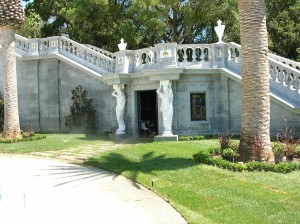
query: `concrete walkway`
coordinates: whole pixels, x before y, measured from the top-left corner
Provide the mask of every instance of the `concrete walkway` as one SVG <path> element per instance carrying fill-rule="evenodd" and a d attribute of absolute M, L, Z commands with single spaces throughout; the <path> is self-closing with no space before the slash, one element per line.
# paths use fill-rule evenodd
<path fill-rule="evenodd" d="M 175 224 L 187 223 L 168 203 L 150 191 L 139 185 L 121 176 L 105 171 L 99 169 L 73 165 L 53 160 L 32 157 L 0 155 L 0 224 L 16 223 L 37 224 L 86 224 L 99 223 L 103 224 L 116 223 L 120 224 L 131 223 L 146 224 L 151 223 Z"/>

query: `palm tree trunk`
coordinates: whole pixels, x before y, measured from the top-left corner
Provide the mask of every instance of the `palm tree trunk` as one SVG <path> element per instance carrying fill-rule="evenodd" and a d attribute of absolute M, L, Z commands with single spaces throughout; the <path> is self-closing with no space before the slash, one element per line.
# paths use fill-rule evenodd
<path fill-rule="evenodd" d="M 253 159 L 253 150 L 256 143 L 260 142 L 265 152 L 269 152 L 271 148 L 270 139 L 270 107 L 269 84 L 269 79 L 267 55 L 268 49 L 268 40 L 266 24 L 265 4 L 264 0 L 238 0 L 239 13 L 240 19 L 240 33 L 242 49 L 242 112 L 241 135 L 239 149 L 240 159 L 243 161 L 248 161 Z"/>
<path fill-rule="evenodd" d="M 3 138 L 20 138 L 20 128 L 19 119 L 18 104 L 17 83 L 16 66 L 15 43 L 15 28 L 11 26 L 4 26 L 0 28 L 0 36 L 3 54 L 3 70 L 4 80 L 3 85 L 4 107 L 4 123 Z"/>

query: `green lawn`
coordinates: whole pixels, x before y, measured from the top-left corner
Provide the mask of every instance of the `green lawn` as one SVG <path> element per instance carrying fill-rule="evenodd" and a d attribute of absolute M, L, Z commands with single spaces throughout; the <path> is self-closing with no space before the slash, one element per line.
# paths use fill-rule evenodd
<path fill-rule="evenodd" d="M 192 159 L 192 155 L 198 152 L 218 145 L 218 140 L 207 140 L 183 142 L 168 142 L 131 144 L 131 142 L 116 144 L 102 137 L 95 135 L 87 136 L 80 134 L 46 134 L 46 139 L 29 142 L 20 142 L 9 144 L 0 143 L 0 153 L 15 153 L 52 152 L 51 157 L 61 158 L 60 155 L 71 154 L 75 157 L 97 155 L 89 158 L 87 164 L 110 170 L 128 177 L 151 189 L 166 199 L 186 218 L 189 223 L 279 223 L 300 223 L 300 171 L 284 174 L 265 172 L 252 172 L 236 173 L 203 164 L 197 164 Z M 102 151 L 114 149 L 119 149 L 100 153 Z M 91 150 L 93 153 L 83 153 Z"/>
<path fill-rule="evenodd" d="M 102 137 L 102 138 L 98 135 L 89 135 L 87 136 L 83 134 L 45 134 L 46 138 L 45 139 L 26 142 L 25 141 L 21 142 L 9 143 L 0 143 L 0 153 L 27 153 L 36 152 L 53 151 L 70 149 L 85 145 L 94 145 L 104 143 L 108 141 Z"/>
<path fill-rule="evenodd" d="M 134 145 L 112 152 L 108 152 L 94 158 L 88 159 L 88 164 L 116 172 L 126 176 L 144 185 L 165 198 L 191 223 L 295 223 L 300 223 L 300 172 L 294 172 L 287 174 L 282 174 L 266 172 L 255 172 L 235 173 L 210 166 L 195 163 L 192 159 L 192 155 L 198 151 L 218 144 L 217 140 L 202 140 L 204 141 L 152 143 Z"/>

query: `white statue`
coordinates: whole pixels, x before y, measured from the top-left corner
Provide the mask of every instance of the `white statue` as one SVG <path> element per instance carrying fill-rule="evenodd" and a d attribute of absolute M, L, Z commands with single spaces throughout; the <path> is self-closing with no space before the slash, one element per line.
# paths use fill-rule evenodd
<path fill-rule="evenodd" d="M 164 131 L 162 135 L 173 135 L 172 132 L 172 128 L 173 108 L 173 96 L 172 87 L 171 89 L 172 82 L 168 80 L 164 81 L 160 81 L 160 86 L 158 90 L 157 91 L 158 96 L 161 98 L 161 105 L 160 109 L 163 114 L 163 119 Z"/>
<path fill-rule="evenodd" d="M 124 43 L 124 39 L 122 38 L 121 37 L 120 44 L 118 44 L 118 47 L 120 51 L 125 50 L 126 50 L 127 44 L 128 43 Z"/>
<path fill-rule="evenodd" d="M 218 37 L 218 41 L 219 39 L 218 43 L 225 43 L 222 41 L 223 33 L 224 35 L 225 25 L 222 25 L 222 21 L 219 19 L 217 23 L 218 23 L 218 26 L 214 27 L 216 33 Z"/>
<path fill-rule="evenodd" d="M 125 132 L 124 114 L 125 108 L 125 104 L 126 100 L 125 95 L 122 91 L 123 88 L 124 90 L 124 85 L 113 85 L 114 92 L 113 90 L 112 96 L 116 97 L 117 101 L 116 110 L 116 116 L 118 124 L 118 129 L 116 130 L 116 134 L 124 134 Z"/>

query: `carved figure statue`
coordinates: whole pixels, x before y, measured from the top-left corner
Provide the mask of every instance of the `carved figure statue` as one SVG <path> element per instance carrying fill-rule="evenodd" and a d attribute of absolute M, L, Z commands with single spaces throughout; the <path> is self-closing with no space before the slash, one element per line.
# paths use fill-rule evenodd
<path fill-rule="evenodd" d="M 160 86 L 158 90 L 157 91 L 158 96 L 162 99 L 160 109 L 163 114 L 163 120 L 164 130 L 163 135 L 172 135 L 172 128 L 173 108 L 173 96 L 172 87 L 171 89 L 172 82 L 168 80 L 166 80 L 160 82 Z"/>
<path fill-rule="evenodd" d="M 117 101 L 116 110 L 116 116 L 118 124 L 118 129 L 116 130 L 116 134 L 121 134 L 125 133 L 124 113 L 125 109 L 125 105 L 126 99 L 125 95 L 122 91 L 123 88 L 124 90 L 124 85 L 113 85 L 114 92 L 113 90 L 112 96 L 116 97 Z"/>
<path fill-rule="evenodd" d="M 217 23 L 218 23 L 218 26 L 214 27 L 216 33 L 218 37 L 218 41 L 219 39 L 218 43 L 223 43 L 222 38 L 224 33 L 225 27 L 225 25 L 222 25 L 222 21 L 219 19 Z"/>

